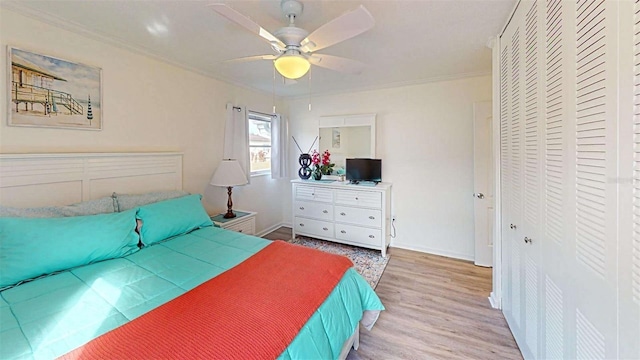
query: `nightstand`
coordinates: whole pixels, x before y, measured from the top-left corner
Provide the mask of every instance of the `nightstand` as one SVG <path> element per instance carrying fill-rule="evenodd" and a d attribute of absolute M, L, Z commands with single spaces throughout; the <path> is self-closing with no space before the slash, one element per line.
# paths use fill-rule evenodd
<path fill-rule="evenodd" d="M 214 224 L 224 229 L 235 231 L 250 235 L 255 235 L 255 222 L 256 212 L 233 210 L 236 215 L 236 218 L 226 219 L 223 217 L 225 213 L 223 213 L 210 217 Z"/>

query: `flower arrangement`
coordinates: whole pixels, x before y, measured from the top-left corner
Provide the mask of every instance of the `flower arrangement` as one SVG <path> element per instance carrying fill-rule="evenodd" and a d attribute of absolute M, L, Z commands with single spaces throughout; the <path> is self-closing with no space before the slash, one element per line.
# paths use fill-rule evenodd
<path fill-rule="evenodd" d="M 312 163 L 314 167 L 314 178 L 319 179 L 323 175 L 328 175 L 332 174 L 335 163 L 331 163 L 330 159 L 331 153 L 326 149 L 321 155 L 318 151 L 314 150 L 311 156 L 312 160 Z"/>

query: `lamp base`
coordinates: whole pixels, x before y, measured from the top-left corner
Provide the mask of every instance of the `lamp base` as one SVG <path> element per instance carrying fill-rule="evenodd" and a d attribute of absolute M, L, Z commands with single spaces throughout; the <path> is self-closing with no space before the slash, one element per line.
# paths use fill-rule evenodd
<path fill-rule="evenodd" d="M 223 217 L 223 218 L 227 219 L 236 217 L 236 215 L 232 210 L 233 203 L 232 200 L 232 187 L 230 186 L 228 187 L 227 188 L 228 198 L 227 207 L 227 211 Z"/>

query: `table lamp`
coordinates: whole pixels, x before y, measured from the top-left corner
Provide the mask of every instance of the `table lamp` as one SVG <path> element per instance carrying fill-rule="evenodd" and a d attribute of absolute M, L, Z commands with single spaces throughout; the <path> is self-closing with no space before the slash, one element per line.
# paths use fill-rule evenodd
<path fill-rule="evenodd" d="M 243 185 L 248 183 L 247 179 L 240 165 L 237 160 L 229 159 L 223 159 L 214 173 L 209 184 L 216 186 L 227 187 L 228 193 L 227 212 L 224 216 L 224 218 L 233 218 L 237 216 L 232 210 L 233 203 L 232 200 L 232 190 L 233 186 Z"/>

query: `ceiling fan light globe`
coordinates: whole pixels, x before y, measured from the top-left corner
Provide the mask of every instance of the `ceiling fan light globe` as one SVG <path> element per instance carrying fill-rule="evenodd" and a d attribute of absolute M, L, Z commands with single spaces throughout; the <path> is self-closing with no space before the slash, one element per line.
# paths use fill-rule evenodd
<path fill-rule="evenodd" d="M 280 74 L 286 78 L 291 79 L 297 79 L 305 75 L 309 71 L 310 65 L 309 61 L 301 55 L 285 55 L 280 57 L 274 61 L 274 65 L 276 69 Z"/>

